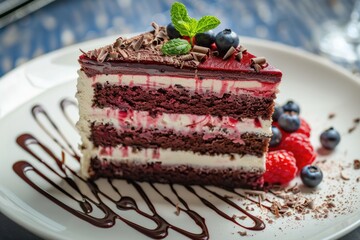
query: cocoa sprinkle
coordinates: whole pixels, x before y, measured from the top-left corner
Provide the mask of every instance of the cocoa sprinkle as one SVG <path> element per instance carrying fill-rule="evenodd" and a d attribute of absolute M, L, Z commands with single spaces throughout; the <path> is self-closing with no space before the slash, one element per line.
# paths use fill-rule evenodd
<path fill-rule="evenodd" d="M 355 159 L 353 163 L 354 170 L 355 169 L 360 169 L 360 160 L 359 159 Z"/>

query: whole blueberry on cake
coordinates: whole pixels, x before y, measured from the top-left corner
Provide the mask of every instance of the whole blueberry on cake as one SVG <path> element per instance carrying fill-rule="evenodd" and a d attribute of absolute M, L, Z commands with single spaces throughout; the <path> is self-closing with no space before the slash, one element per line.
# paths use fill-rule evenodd
<path fill-rule="evenodd" d="M 281 71 L 269 65 L 264 57 L 256 57 L 246 50 L 241 44 L 236 33 L 230 29 L 226 29 L 215 35 L 211 30 L 217 27 L 220 22 L 215 16 L 205 16 L 197 20 L 188 16 L 185 5 L 175 2 L 171 9 L 171 26 L 162 26 L 152 23 L 153 30 L 130 38 L 119 37 L 115 42 L 107 46 L 83 53 L 79 58 L 80 67 L 77 89 L 80 117 L 77 126 L 80 132 L 82 141 L 82 173 L 87 177 L 93 178 L 106 177 L 165 183 L 212 185 L 228 187 L 262 188 L 266 156 L 271 136 L 271 124 L 275 98 L 282 75 Z"/>

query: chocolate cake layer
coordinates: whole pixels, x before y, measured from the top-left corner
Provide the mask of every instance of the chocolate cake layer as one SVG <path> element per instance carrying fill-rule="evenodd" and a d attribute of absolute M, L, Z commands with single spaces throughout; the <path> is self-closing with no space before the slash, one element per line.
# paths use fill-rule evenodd
<path fill-rule="evenodd" d="M 91 139 L 95 146 L 112 146 L 114 147 L 121 144 L 125 146 L 133 146 L 143 148 L 161 148 L 175 150 L 180 150 L 198 152 L 202 154 L 228 154 L 232 153 L 237 154 L 247 154 L 261 157 L 267 149 L 268 143 L 270 138 L 261 134 L 249 133 L 243 133 L 241 136 L 243 143 L 235 143 L 231 140 L 221 135 L 218 135 L 214 138 L 208 139 L 204 138 L 204 134 L 196 133 L 189 135 L 181 135 L 178 133 L 171 130 L 163 131 L 143 131 L 142 129 L 134 130 L 129 129 L 122 132 L 117 131 L 111 124 L 92 124 L 91 129 Z"/>
<path fill-rule="evenodd" d="M 128 86 L 105 84 L 96 83 L 94 87 L 94 94 L 93 105 L 100 108 L 109 107 L 126 111 L 130 109 L 141 111 L 148 111 L 153 115 L 161 113 L 193 114 L 198 115 L 228 116 L 240 120 L 243 118 L 254 118 L 261 117 L 265 120 L 271 119 L 275 97 L 275 93 L 269 97 L 255 97 L 247 94 L 233 95 L 226 93 L 221 97 L 210 93 L 200 94 L 196 92 L 192 92 L 178 85 L 173 88 L 145 89 L 139 86 Z"/>
<path fill-rule="evenodd" d="M 131 161 L 127 162 L 101 161 L 97 158 L 91 158 L 89 173 L 92 178 L 107 177 L 125 179 L 129 179 L 137 181 L 143 181 L 165 183 L 177 183 L 187 185 L 210 185 L 233 188 L 241 187 L 250 188 L 261 188 L 263 185 L 263 180 L 262 176 L 263 172 L 257 171 L 249 172 L 251 171 L 240 169 L 218 168 L 198 167 L 183 165 L 178 165 L 174 166 L 168 165 L 163 165 L 159 162 L 154 162 L 142 164 Z"/>

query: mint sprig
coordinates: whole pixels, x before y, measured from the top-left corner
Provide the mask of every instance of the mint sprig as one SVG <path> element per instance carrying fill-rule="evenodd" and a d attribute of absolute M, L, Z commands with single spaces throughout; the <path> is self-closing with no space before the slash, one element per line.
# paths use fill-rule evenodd
<path fill-rule="evenodd" d="M 182 36 L 188 36 L 192 44 L 192 39 L 196 34 L 208 31 L 215 28 L 220 24 L 220 20 L 213 16 L 205 16 L 198 20 L 189 16 L 186 8 L 184 4 L 176 2 L 172 5 L 170 12 L 171 20 L 175 27 L 179 32 Z"/>
<path fill-rule="evenodd" d="M 168 55 L 181 55 L 186 54 L 190 51 L 191 47 L 191 46 L 188 41 L 183 39 L 177 38 L 176 38 L 167 42 L 162 46 L 161 50 L 163 54 Z"/>

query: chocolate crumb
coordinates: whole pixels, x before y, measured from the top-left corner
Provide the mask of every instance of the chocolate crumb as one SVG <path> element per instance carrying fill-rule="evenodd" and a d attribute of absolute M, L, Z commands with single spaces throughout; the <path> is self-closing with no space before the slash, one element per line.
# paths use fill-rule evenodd
<path fill-rule="evenodd" d="M 335 113 L 331 113 L 328 115 L 328 119 L 332 119 L 336 116 Z"/>
<path fill-rule="evenodd" d="M 296 215 L 295 220 L 301 220 L 301 219 L 298 215 L 297 217 Z"/>
<path fill-rule="evenodd" d="M 359 176 L 356 180 L 356 182 L 360 182 L 360 178 Z"/>
<path fill-rule="evenodd" d="M 355 159 L 353 163 L 354 170 L 355 169 L 360 169 L 360 160 L 359 159 Z"/>
<path fill-rule="evenodd" d="M 353 122 L 357 124 L 360 123 L 360 118 L 356 118 L 353 120 L 355 121 Z"/>
<path fill-rule="evenodd" d="M 237 232 L 241 235 L 239 236 L 246 236 L 247 234 L 247 232 L 245 231 L 239 231 Z"/>
<path fill-rule="evenodd" d="M 354 126 L 348 129 L 348 133 L 352 133 L 356 128 L 356 126 Z"/>
<path fill-rule="evenodd" d="M 238 219 L 244 220 L 248 217 L 244 215 L 244 216 L 237 217 L 240 218 Z"/>
<path fill-rule="evenodd" d="M 235 160 L 235 156 L 232 154 L 230 154 L 230 161 L 234 161 Z"/>

